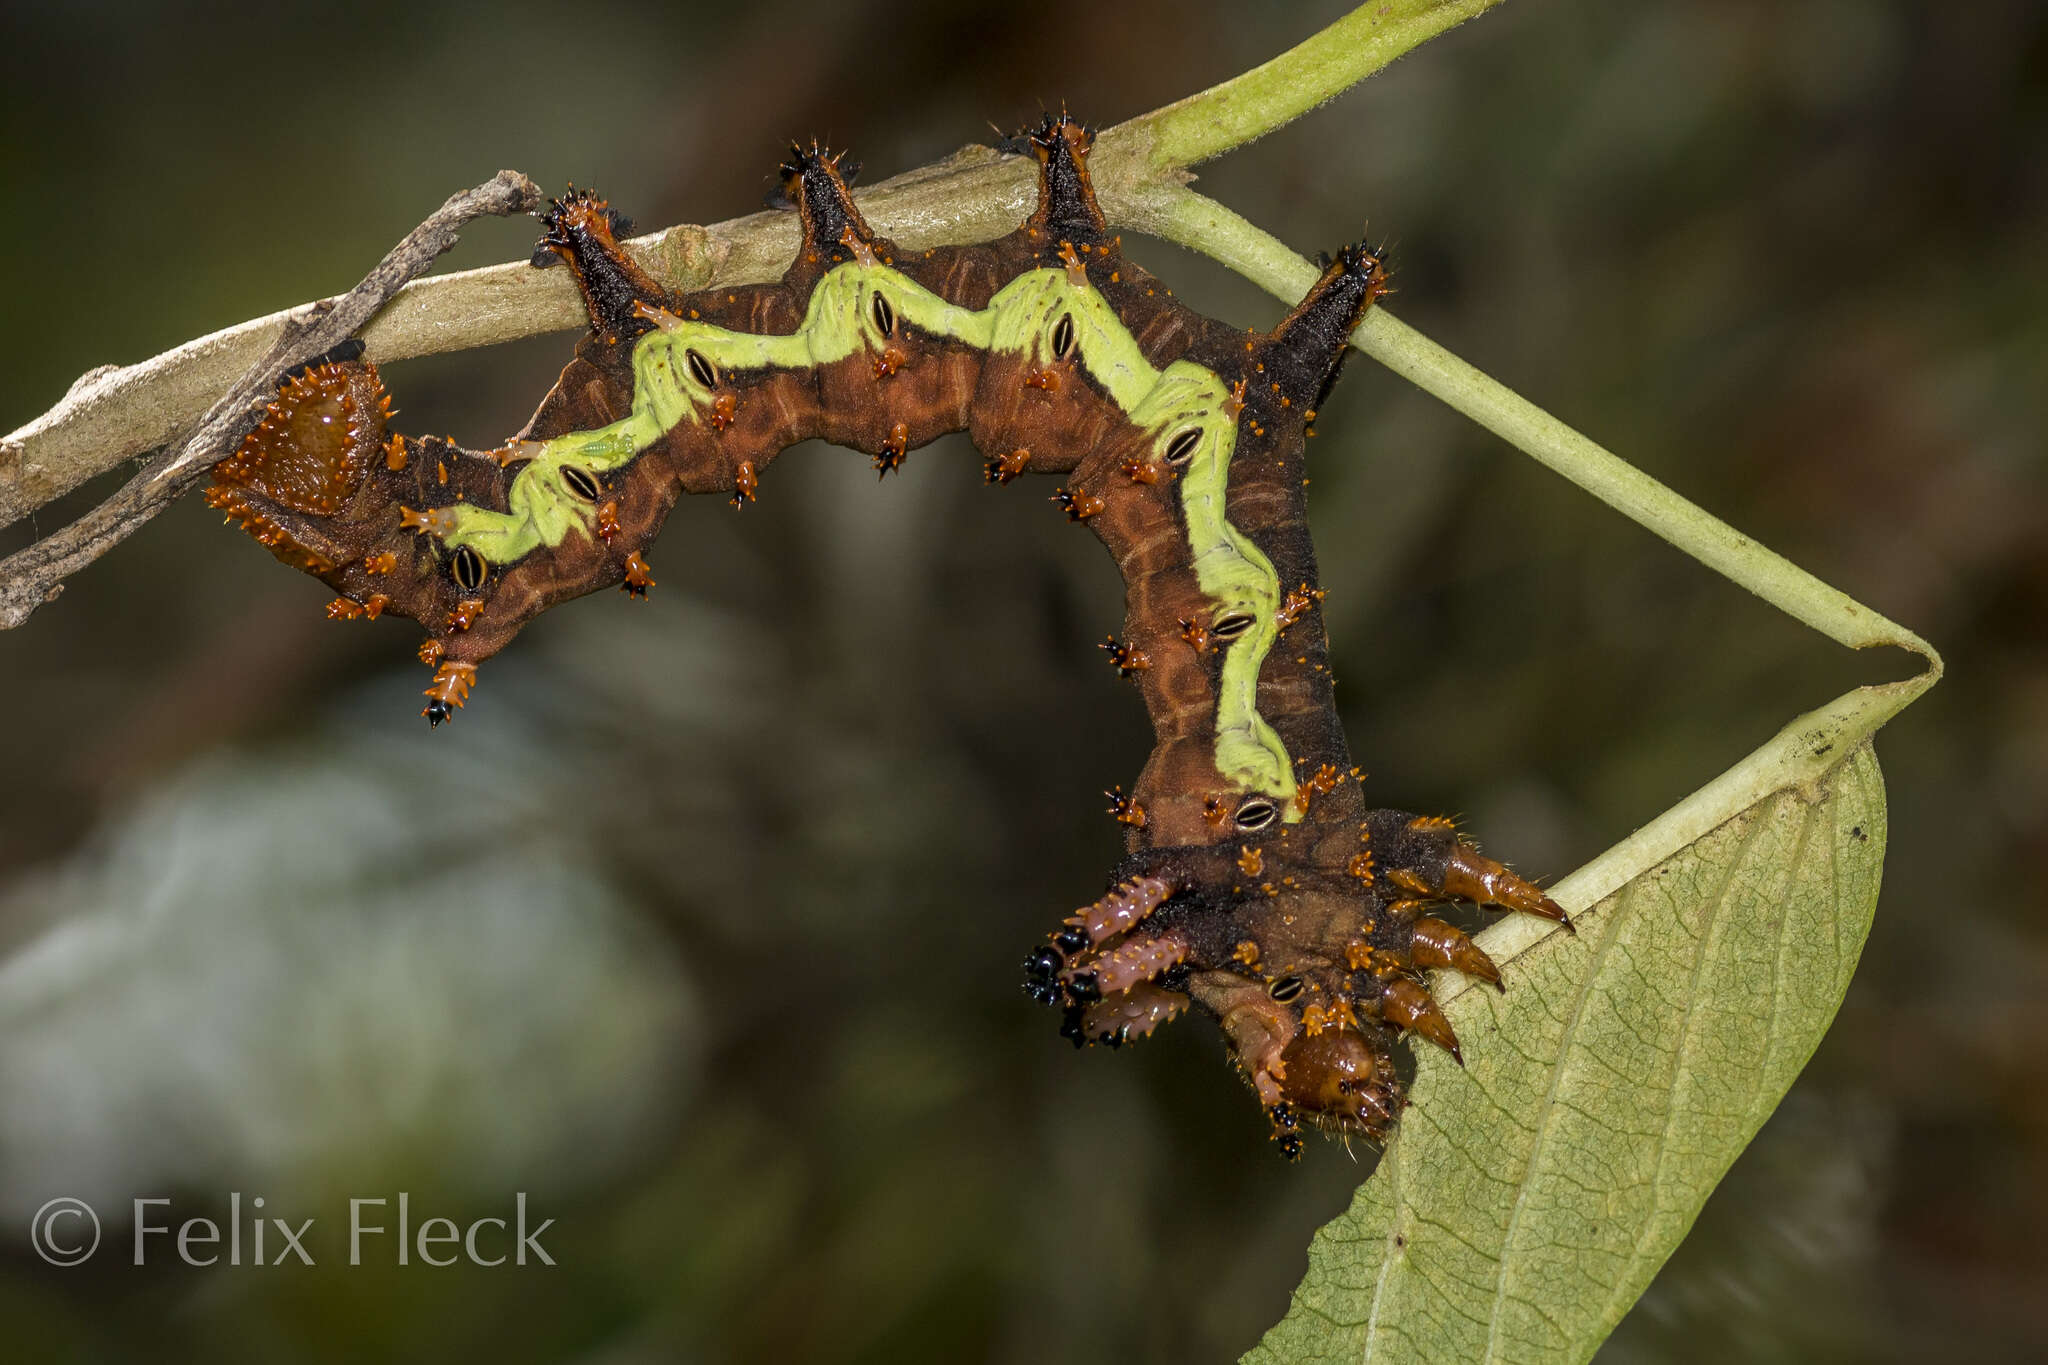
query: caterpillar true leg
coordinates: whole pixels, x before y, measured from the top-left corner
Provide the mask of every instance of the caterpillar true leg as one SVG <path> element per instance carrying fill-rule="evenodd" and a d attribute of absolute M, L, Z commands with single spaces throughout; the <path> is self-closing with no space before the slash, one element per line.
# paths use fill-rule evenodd
<path fill-rule="evenodd" d="M 1187 995 L 1150 983 L 1139 983 L 1087 1007 L 1083 1015 L 1082 1029 L 1087 1038 L 1115 1047 L 1129 1040 L 1146 1036 L 1160 1025 L 1171 1020 L 1189 1006 Z"/>

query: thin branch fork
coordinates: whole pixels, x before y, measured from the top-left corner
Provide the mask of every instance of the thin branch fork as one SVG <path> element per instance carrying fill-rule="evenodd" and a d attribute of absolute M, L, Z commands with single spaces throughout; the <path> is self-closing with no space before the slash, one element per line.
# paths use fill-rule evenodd
<path fill-rule="evenodd" d="M 354 334 L 398 292 L 459 240 L 459 229 L 479 216 L 529 213 L 540 201 L 539 189 L 522 173 L 506 170 L 478 186 L 454 195 L 403 239 L 346 295 L 308 305 L 287 316 L 275 340 L 182 439 L 172 441 L 119 491 L 73 523 L 0 562 L 0 628 L 13 628 L 62 592 L 64 579 L 111 549 L 199 481 L 257 425 L 283 371 L 322 355 Z"/>

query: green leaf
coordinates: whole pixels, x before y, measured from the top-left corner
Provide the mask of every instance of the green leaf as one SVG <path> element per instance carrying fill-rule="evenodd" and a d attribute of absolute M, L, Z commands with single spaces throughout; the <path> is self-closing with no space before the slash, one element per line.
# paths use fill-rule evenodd
<path fill-rule="evenodd" d="M 1883 783 L 1867 737 L 1830 768 L 1767 795 L 1625 883 L 1579 917 L 1579 936 L 1547 935 L 1506 966 L 1506 995 L 1464 988 L 1446 1006 L 1466 1052 L 1468 1070 L 1425 1048 L 1411 1106 L 1378 1169 L 1346 1213 L 1318 1233 L 1291 1310 L 1246 1360 L 1260 1362 L 1557 1362 L 1589 1359 L 1685 1234 L 1712 1189 L 1784 1095 L 1836 1013 L 1868 931 L 1878 889 L 1886 831 Z"/>

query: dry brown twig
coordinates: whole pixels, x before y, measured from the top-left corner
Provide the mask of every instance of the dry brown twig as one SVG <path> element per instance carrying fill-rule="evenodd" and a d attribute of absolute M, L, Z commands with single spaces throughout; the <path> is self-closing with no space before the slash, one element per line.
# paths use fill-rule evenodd
<path fill-rule="evenodd" d="M 257 424 L 283 371 L 321 355 L 360 330 L 388 301 L 458 240 L 460 228 L 479 216 L 527 213 L 539 203 L 539 189 L 522 173 L 503 170 L 491 180 L 453 196 L 394 247 L 351 292 L 336 299 L 321 300 L 264 321 L 272 340 L 187 433 L 168 440 L 161 452 L 115 494 L 67 526 L 0 562 L 0 627 L 15 627 L 63 590 L 63 579 L 105 553 L 195 484 Z M 48 424 L 70 405 L 89 405 L 103 390 L 120 387 L 128 371 L 113 369 L 89 373 L 40 424 Z M 42 499 L 59 495 L 98 470 L 73 466 L 70 482 Z M 169 356 L 132 369 L 162 371 Z M 117 447 L 110 464 L 136 452 Z M 24 433 L 16 433 L 7 444 L 20 449 Z M 29 509 L 8 507 L 13 516 Z M 244 344 L 261 344 L 253 334 Z"/>

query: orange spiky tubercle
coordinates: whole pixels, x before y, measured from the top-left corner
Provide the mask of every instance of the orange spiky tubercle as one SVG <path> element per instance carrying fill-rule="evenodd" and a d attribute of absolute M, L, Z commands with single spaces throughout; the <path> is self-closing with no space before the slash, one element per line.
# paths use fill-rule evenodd
<path fill-rule="evenodd" d="M 630 232 L 630 224 L 594 191 L 571 187 L 567 193 L 551 201 L 539 214 L 544 230 L 531 259 L 536 267 L 552 266 L 560 259 L 576 265 L 575 276 L 596 333 L 613 341 L 630 340 L 649 328 L 639 305 L 661 299 L 664 294 L 639 265 L 620 248 L 618 239 Z"/>
<path fill-rule="evenodd" d="M 475 679 L 476 667 L 472 664 L 454 661 L 444 661 L 439 663 L 433 679 L 425 691 L 427 702 L 421 713 L 434 728 L 451 718 L 454 711 L 464 706 Z"/>

